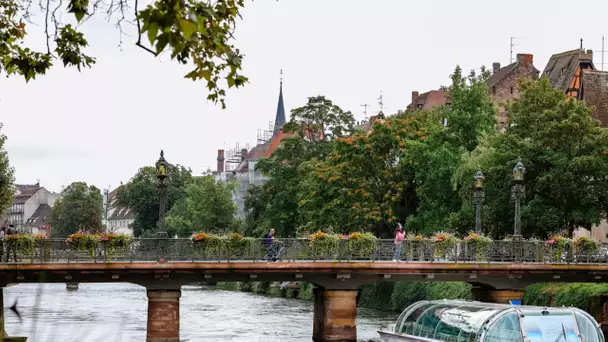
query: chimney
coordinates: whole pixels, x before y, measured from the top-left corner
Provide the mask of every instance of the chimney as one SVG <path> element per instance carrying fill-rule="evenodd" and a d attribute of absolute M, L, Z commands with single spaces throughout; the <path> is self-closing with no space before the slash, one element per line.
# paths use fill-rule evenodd
<path fill-rule="evenodd" d="M 412 91 L 412 93 L 411 97 L 412 97 L 411 101 L 414 105 L 416 101 L 419 96 L 419 92 L 417 91 Z"/>
<path fill-rule="evenodd" d="M 517 54 L 517 61 L 519 64 L 528 65 L 532 65 L 533 63 L 533 55 L 531 54 Z"/>
<path fill-rule="evenodd" d="M 497 73 L 501 67 L 500 63 L 498 62 L 494 62 L 493 65 L 493 73 Z"/>
<path fill-rule="evenodd" d="M 217 164 L 216 171 L 219 173 L 223 173 L 224 171 L 224 150 L 222 149 L 218 149 L 217 156 Z"/>
<path fill-rule="evenodd" d="M 248 153 L 247 149 L 242 149 L 241 152 L 241 161 L 245 161 L 243 160 L 247 159 L 247 151 Z"/>
<path fill-rule="evenodd" d="M 586 53 L 583 54 L 582 59 L 586 59 L 592 61 L 593 61 L 593 50 L 586 50 Z"/>

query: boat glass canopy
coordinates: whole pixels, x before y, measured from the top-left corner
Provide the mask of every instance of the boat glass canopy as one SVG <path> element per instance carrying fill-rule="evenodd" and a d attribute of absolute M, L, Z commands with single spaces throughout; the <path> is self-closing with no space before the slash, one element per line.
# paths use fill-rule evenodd
<path fill-rule="evenodd" d="M 394 332 L 402 334 L 440 341 L 455 342 L 496 341 L 508 342 L 539 341 L 558 341 L 567 342 L 574 341 L 597 342 L 604 342 L 604 338 L 596 321 L 588 314 L 580 309 L 572 308 L 545 308 L 530 306 L 517 306 L 456 300 L 439 300 L 435 301 L 423 301 L 412 304 L 402 312 L 396 323 Z"/>

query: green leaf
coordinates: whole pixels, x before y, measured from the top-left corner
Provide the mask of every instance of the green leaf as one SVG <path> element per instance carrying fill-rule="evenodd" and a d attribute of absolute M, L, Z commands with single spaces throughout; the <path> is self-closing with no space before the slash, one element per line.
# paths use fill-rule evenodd
<path fill-rule="evenodd" d="M 197 25 L 188 20 L 179 17 L 178 21 L 179 25 L 187 39 L 190 39 L 192 36 L 197 30 Z"/>
<path fill-rule="evenodd" d="M 199 72 L 200 77 L 201 77 L 207 80 L 208 81 L 210 81 L 211 77 L 211 72 L 209 70 L 205 69 L 201 70 Z"/>
<path fill-rule="evenodd" d="M 78 22 L 82 22 L 81 21 L 84 17 L 86 13 L 83 11 L 75 11 L 74 14 Z"/>
<path fill-rule="evenodd" d="M 160 54 L 164 49 L 168 43 L 169 39 L 169 34 L 167 33 L 163 33 L 159 36 L 158 37 L 156 46 L 156 50 L 157 54 Z"/>
<path fill-rule="evenodd" d="M 148 36 L 150 43 L 151 44 L 153 45 L 157 35 L 158 31 L 158 27 L 156 23 L 150 23 L 148 30 Z"/>

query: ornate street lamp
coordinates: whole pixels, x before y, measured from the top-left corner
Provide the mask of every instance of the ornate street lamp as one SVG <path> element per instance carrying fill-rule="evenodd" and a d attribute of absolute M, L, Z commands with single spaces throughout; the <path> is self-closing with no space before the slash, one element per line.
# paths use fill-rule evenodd
<path fill-rule="evenodd" d="M 165 151 L 161 150 L 159 159 L 156 163 L 156 167 L 158 183 L 159 201 L 159 227 L 162 231 L 164 219 L 167 208 L 168 198 L 167 186 L 168 170 L 168 164 L 164 157 L 164 152 Z"/>
<path fill-rule="evenodd" d="M 515 201 L 514 228 L 514 234 L 513 236 L 514 240 L 521 240 L 522 237 L 521 232 L 521 213 L 520 204 L 525 195 L 525 187 L 523 184 L 525 172 L 525 168 L 523 164 L 519 158 L 517 163 L 513 169 L 513 181 L 512 194 Z"/>
<path fill-rule="evenodd" d="M 475 175 L 474 180 L 475 180 L 474 185 L 473 204 L 475 205 L 476 211 L 475 231 L 478 235 L 482 233 L 481 212 L 481 206 L 484 201 L 485 194 L 483 190 L 485 177 L 479 169 Z"/>

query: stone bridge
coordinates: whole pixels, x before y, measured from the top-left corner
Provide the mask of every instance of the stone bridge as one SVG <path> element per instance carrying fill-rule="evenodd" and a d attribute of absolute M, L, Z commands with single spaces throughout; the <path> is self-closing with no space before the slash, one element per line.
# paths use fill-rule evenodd
<path fill-rule="evenodd" d="M 179 305 L 181 286 L 194 282 L 217 281 L 305 281 L 316 285 L 314 302 L 313 341 L 356 341 L 356 308 L 357 288 L 362 285 L 379 281 L 462 281 L 474 284 L 474 296 L 483 301 L 505 302 L 523 298 L 523 287 L 538 282 L 602 282 L 608 279 L 608 247 L 603 245 L 594 250 L 559 249 L 536 242 L 524 241 L 496 241 L 486 247 L 460 243 L 438 249 L 430 242 L 406 241 L 402 262 L 393 262 L 394 246 L 392 240 L 378 240 L 372 248 L 356 249 L 344 241 L 319 250 L 307 240 L 285 238 L 276 245 L 267 245 L 260 239 L 236 245 L 215 242 L 199 246 L 186 239 L 141 239 L 124 246 L 91 246 L 87 249 L 76 248 L 58 240 L 46 240 L 38 243 L 35 248 L 17 250 L 16 259 L 0 264 L 0 284 L 52 282 L 68 283 L 95 282 L 130 282 L 146 287 L 148 296 L 147 342 L 179 341 Z"/>

